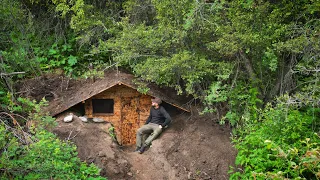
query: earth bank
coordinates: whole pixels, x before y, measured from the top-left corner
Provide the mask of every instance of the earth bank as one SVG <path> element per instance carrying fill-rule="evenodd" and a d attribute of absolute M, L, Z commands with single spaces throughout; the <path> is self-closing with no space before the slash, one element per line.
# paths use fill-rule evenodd
<path fill-rule="evenodd" d="M 135 179 L 140 180 L 161 179 L 165 180 L 186 179 L 228 179 L 228 168 L 234 164 L 236 153 L 230 142 L 230 129 L 221 127 L 207 117 L 192 116 L 188 114 L 181 114 L 173 117 L 174 121 L 162 134 L 162 135 L 153 142 L 151 147 L 144 154 L 139 154 L 133 151 L 135 147 L 123 147 L 114 142 L 109 134 L 108 129 L 112 126 L 108 123 L 95 123 L 91 121 L 84 123 L 77 117 L 70 123 L 63 123 L 63 117 L 67 114 L 65 113 L 56 118 L 59 125 L 53 130 L 61 139 L 73 141 L 77 146 L 77 150 L 80 158 L 88 163 L 93 163 L 102 169 L 100 175 L 113 179 Z"/>
<path fill-rule="evenodd" d="M 58 126 L 52 131 L 64 140 L 69 140 L 76 144 L 79 158 L 88 163 L 93 163 L 101 168 L 101 175 L 113 179 L 135 179 L 139 180 L 162 179 L 168 180 L 201 179 L 212 179 L 219 180 L 228 179 L 228 174 L 229 166 L 234 165 L 236 153 L 230 141 L 230 128 L 219 126 L 213 118 L 209 116 L 199 116 L 196 110 L 191 113 L 182 113 L 173 109 L 167 109 L 174 120 L 170 125 L 145 153 L 139 154 L 133 151 L 135 147 L 127 147 L 119 146 L 112 138 L 109 134 L 110 123 L 95 123 L 91 121 L 84 123 L 76 115 L 72 122 L 64 124 L 63 119 L 69 112 L 65 112 L 57 116 Z M 90 87 L 90 82 L 95 80 L 90 79 L 84 80 L 76 80 L 67 78 L 61 75 L 47 75 L 17 83 L 20 96 L 29 97 L 38 101 L 45 97 L 49 101 L 56 98 L 62 98 L 74 95 L 79 88 Z M 113 77 L 110 74 L 106 73 L 104 78 Z M 70 110 L 83 110 L 76 108 Z M 92 89 L 87 88 L 88 92 Z"/>

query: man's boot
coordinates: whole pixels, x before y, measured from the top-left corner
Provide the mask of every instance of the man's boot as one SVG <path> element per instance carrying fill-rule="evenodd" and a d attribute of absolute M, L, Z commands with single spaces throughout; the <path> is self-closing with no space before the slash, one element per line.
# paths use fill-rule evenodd
<path fill-rule="evenodd" d="M 142 147 L 137 146 L 135 150 L 133 151 L 135 152 L 139 151 L 141 148 Z"/>
<path fill-rule="evenodd" d="M 141 154 L 146 150 L 147 146 L 146 145 L 142 145 L 142 147 L 138 150 L 139 154 Z"/>

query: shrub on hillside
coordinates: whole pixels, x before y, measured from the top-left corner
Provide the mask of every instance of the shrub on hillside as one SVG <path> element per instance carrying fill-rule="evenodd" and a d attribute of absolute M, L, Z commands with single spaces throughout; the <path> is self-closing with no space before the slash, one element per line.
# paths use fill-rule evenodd
<path fill-rule="evenodd" d="M 234 139 L 238 153 L 236 160 L 236 164 L 243 167 L 243 172 L 236 172 L 231 175 L 231 179 L 283 179 L 287 178 L 292 179 L 320 179 L 320 136 L 315 132 L 319 132 L 318 125 L 320 121 L 319 115 L 320 109 L 312 107 L 303 109 L 288 108 L 285 104 L 280 104 L 273 108 L 269 104 L 260 115 L 260 123 L 255 124 L 242 131 L 242 135 L 240 138 Z"/>
<path fill-rule="evenodd" d="M 41 109 L 41 105 L 45 105 L 45 100 L 38 103 L 21 98 L 20 101 L 12 102 L 10 98 L 3 97 L 8 103 L 1 103 L 1 107 L 8 107 L 6 112 L 0 112 L 0 179 L 106 179 L 99 176 L 100 170 L 93 164 L 88 165 L 80 160 L 77 156 L 76 146 L 69 141 L 65 142 L 58 139 L 55 135 L 48 131 L 54 124 L 55 119 L 45 114 Z M 28 113 L 29 117 L 25 118 L 17 113 Z M 26 122 L 33 122 L 30 128 L 25 127 Z"/>

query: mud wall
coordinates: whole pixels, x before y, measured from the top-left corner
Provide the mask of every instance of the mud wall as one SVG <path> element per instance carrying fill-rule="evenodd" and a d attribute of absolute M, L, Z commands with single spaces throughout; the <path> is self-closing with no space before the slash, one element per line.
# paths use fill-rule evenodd
<path fill-rule="evenodd" d="M 102 119 L 113 124 L 115 128 L 115 132 L 117 137 L 118 142 L 123 145 L 130 145 L 135 144 L 136 140 L 136 133 L 137 129 L 143 125 L 149 115 L 149 111 L 151 106 L 151 96 L 141 94 L 136 90 L 124 85 L 117 85 L 113 87 L 101 93 L 100 93 L 85 101 L 85 114 L 90 118 L 94 117 Z M 113 113 L 98 113 L 93 113 L 92 99 L 114 99 L 114 108 Z"/>

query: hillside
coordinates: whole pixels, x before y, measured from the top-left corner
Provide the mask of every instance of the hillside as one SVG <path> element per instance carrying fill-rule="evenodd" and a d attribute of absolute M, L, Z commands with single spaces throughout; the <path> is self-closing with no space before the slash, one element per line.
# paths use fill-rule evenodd
<path fill-rule="evenodd" d="M 116 144 L 108 134 L 108 129 L 111 124 L 90 122 L 84 124 L 79 118 L 70 123 L 63 123 L 64 114 L 56 120 L 60 123 L 53 131 L 62 139 L 69 139 L 77 145 L 77 150 L 81 159 L 86 162 L 92 162 L 102 169 L 101 175 L 115 180 L 120 179 L 134 179 L 139 180 L 162 179 L 182 179 L 228 179 L 228 175 L 229 166 L 234 166 L 236 152 L 230 141 L 230 129 L 221 127 L 208 117 L 200 117 L 196 115 L 191 116 L 184 114 L 173 116 L 174 121 L 170 126 L 158 139 L 153 142 L 151 148 L 141 155 L 133 151 L 135 146 L 123 147 Z"/>
<path fill-rule="evenodd" d="M 136 130 L 143 125 L 148 116 L 149 104 L 153 97 L 159 97 L 164 101 L 163 106 L 171 110 L 175 107 L 185 112 L 193 111 L 171 127 L 156 141 L 151 149 L 141 156 L 131 153 L 131 148 L 118 147 L 107 151 L 120 157 L 119 162 L 109 161 L 114 170 L 104 169 L 107 162 L 98 163 L 104 176 L 132 178 L 176 178 L 283 179 L 302 179 L 319 180 L 320 174 L 320 0 L 161 0 L 0 0 L 0 176 L 4 179 L 102 179 L 96 165 L 82 162 L 77 155 L 76 146 L 63 140 L 70 131 L 66 126 L 65 132 L 58 133 L 62 138 L 56 137 L 52 132 L 55 116 L 71 111 L 80 116 L 85 115 L 89 118 L 96 118 L 113 124 L 119 144 L 134 145 Z M 97 152 L 87 155 L 86 150 L 80 151 L 82 143 L 78 143 L 81 160 L 94 161 Z M 144 175 L 140 172 L 146 167 L 137 165 L 137 161 L 157 167 Z M 225 147 L 231 158 L 219 154 L 220 147 Z M 169 174 L 155 173 L 156 168 L 164 168 Z M 127 72 L 130 76 L 117 76 L 119 71 Z M 234 164 L 230 169 L 228 177 L 227 166 Z M 89 130 L 93 125 L 88 122 Z"/>
<path fill-rule="evenodd" d="M 83 122 L 76 116 L 75 120 L 69 123 L 63 122 L 63 118 L 71 112 L 83 116 L 81 109 L 76 106 L 58 115 L 56 121 L 59 124 L 52 130 L 62 140 L 71 140 L 77 147 L 78 155 L 82 161 L 96 164 L 101 170 L 101 175 L 111 179 L 135 179 L 139 180 L 160 179 L 228 179 L 228 175 L 229 166 L 234 166 L 236 152 L 231 143 L 231 133 L 230 128 L 217 124 L 217 118 L 213 116 L 200 116 L 196 106 L 191 106 L 193 112 L 189 113 L 181 110 L 173 106 L 168 106 L 167 111 L 171 114 L 173 121 L 170 125 L 159 138 L 153 142 L 150 149 L 141 155 L 134 151 L 135 146 L 121 146 L 110 137 L 109 130 L 111 123 L 96 123 L 91 120 L 87 123 Z M 50 75 L 39 78 L 28 80 L 20 83 L 19 89 L 29 98 L 41 100 L 43 97 L 49 100 L 49 107 L 56 104 L 55 98 L 64 100 L 59 103 L 69 104 L 70 99 L 72 102 L 80 89 L 83 95 L 85 91 L 92 92 L 93 90 L 92 86 L 93 80 L 79 81 L 71 79 L 69 80 L 61 75 Z M 103 79 L 104 84 L 115 79 L 115 71 L 108 71 Z M 167 88 L 165 93 L 172 93 Z M 102 80 L 96 79 L 98 83 Z M 122 73 L 122 77 L 127 75 Z M 174 93 L 170 96 L 175 97 Z M 69 81 L 68 85 L 65 81 Z"/>

